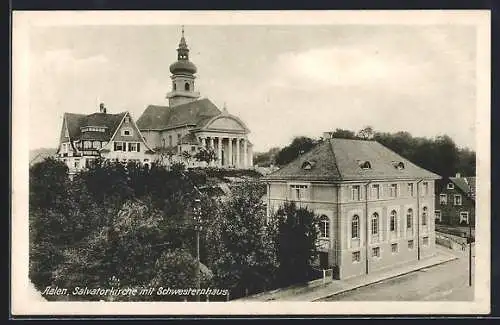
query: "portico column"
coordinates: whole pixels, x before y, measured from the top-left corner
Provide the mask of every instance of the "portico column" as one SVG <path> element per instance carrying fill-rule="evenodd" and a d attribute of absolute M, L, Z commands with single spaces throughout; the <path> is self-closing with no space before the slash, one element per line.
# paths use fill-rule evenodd
<path fill-rule="evenodd" d="M 249 157 L 248 162 L 248 166 L 253 167 L 253 152 L 252 147 L 248 147 L 248 149 L 249 153 L 248 151 Z"/>
<path fill-rule="evenodd" d="M 233 140 L 230 136 L 228 139 L 228 164 L 230 167 L 233 163 L 232 154 L 232 140 Z"/>
<path fill-rule="evenodd" d="M 248 164 L 247 147 L 247 140 L 245 139 L 243 139 L 243 165 L 242 167 L 246 168 Z"/>
<path fill-rule="evenodd" d="M 203 136 L 203 138 L 201 138 L 202 147 L 205 148 L 206 148 L 206 140 Z"/>
<path fill-rule="evenodd" d="M 240 138 L 236 138 L 236 167 L 240 167 Z"/>
<path fill-rule="evenodd" d="M 218 152 L 217 156 L 218 158 L 218 162 L 219 166 L 222 166 L 222 138 L 220 137 L 218 137 Z"/>

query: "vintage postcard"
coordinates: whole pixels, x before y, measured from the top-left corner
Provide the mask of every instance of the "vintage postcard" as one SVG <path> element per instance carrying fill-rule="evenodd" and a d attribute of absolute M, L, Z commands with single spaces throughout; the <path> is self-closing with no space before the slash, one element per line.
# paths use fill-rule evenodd
<path fill-rule="evenodd" d="M 441 11 L 270 11 L 262 12 L 170 11 L 14 12 L 12 47 L 12 208 L 11 287 L 12 315 L 243 315 L 486 314 L 490 312 L 490 19 L 489 11 Z"/>

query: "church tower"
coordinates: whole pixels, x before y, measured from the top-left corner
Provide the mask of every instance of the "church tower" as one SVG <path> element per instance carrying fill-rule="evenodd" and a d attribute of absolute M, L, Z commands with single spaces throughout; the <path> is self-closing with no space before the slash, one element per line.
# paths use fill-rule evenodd
<path fill-rule="evenodd" d="M 196 66 L 189 60 L 189 50 L 184 35 L 184 27 L 182 27 L 182 34 L 179 45 L 177 49 L 177 61 L 170 65 L 170 69 L 172 82 L 172 90 L 165 96 L 168 98 L 170 107 L 197 100 L 200 96 L 199 92 L 195 91 L 195 74 L 197 70 Z"/>

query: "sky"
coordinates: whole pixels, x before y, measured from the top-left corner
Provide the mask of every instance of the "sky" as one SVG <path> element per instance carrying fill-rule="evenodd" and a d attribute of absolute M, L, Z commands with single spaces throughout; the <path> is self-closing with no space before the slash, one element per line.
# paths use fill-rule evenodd
<path fill-rule="evenodd" d="M 294 136 L 320 137 L 323 132 L 340 128 L 356 131 L 368 125 L 381 132 L 407 131 L 416 136 L 432 137 L 447 134 L 461 147 L 475 148 L 476 76 L 476 28 L 465 25 L 351 25 L 227 25 L 185 25 L 185 35 L 190 51 L 190 59 L 198 68 L 196 87 L 203 97 L 208 98 L 221 108 L 225 104 L 229 112 L 241 118 L 251 130 L 249 138 L 257 152 L 289 144 Z M 168 105 L 165 97 L 171 86 L 169 67 L 176 59 L 176 50 L 180 37 L 180 25 L 104 26 L 39 26 L 31 30 L 29 47 L 30 85 L 29 91 L 30 115 L 30 148 L 57 147 L 64 112 L 90 114 L 98 111 L 100 102 L 104 102 L 111 114 L 128 110 L 136 121 L 149 104 Z"/>

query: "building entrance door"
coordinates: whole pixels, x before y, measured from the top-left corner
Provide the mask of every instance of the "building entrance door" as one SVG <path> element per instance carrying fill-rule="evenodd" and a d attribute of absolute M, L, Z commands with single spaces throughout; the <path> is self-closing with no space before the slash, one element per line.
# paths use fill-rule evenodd
<path fill-rule="evenodd" d="M 329 264 L 328 261 L 328 253 L 326 252 L 319 252 L 320 266 L 321 269 L 328 269 Z"/>

